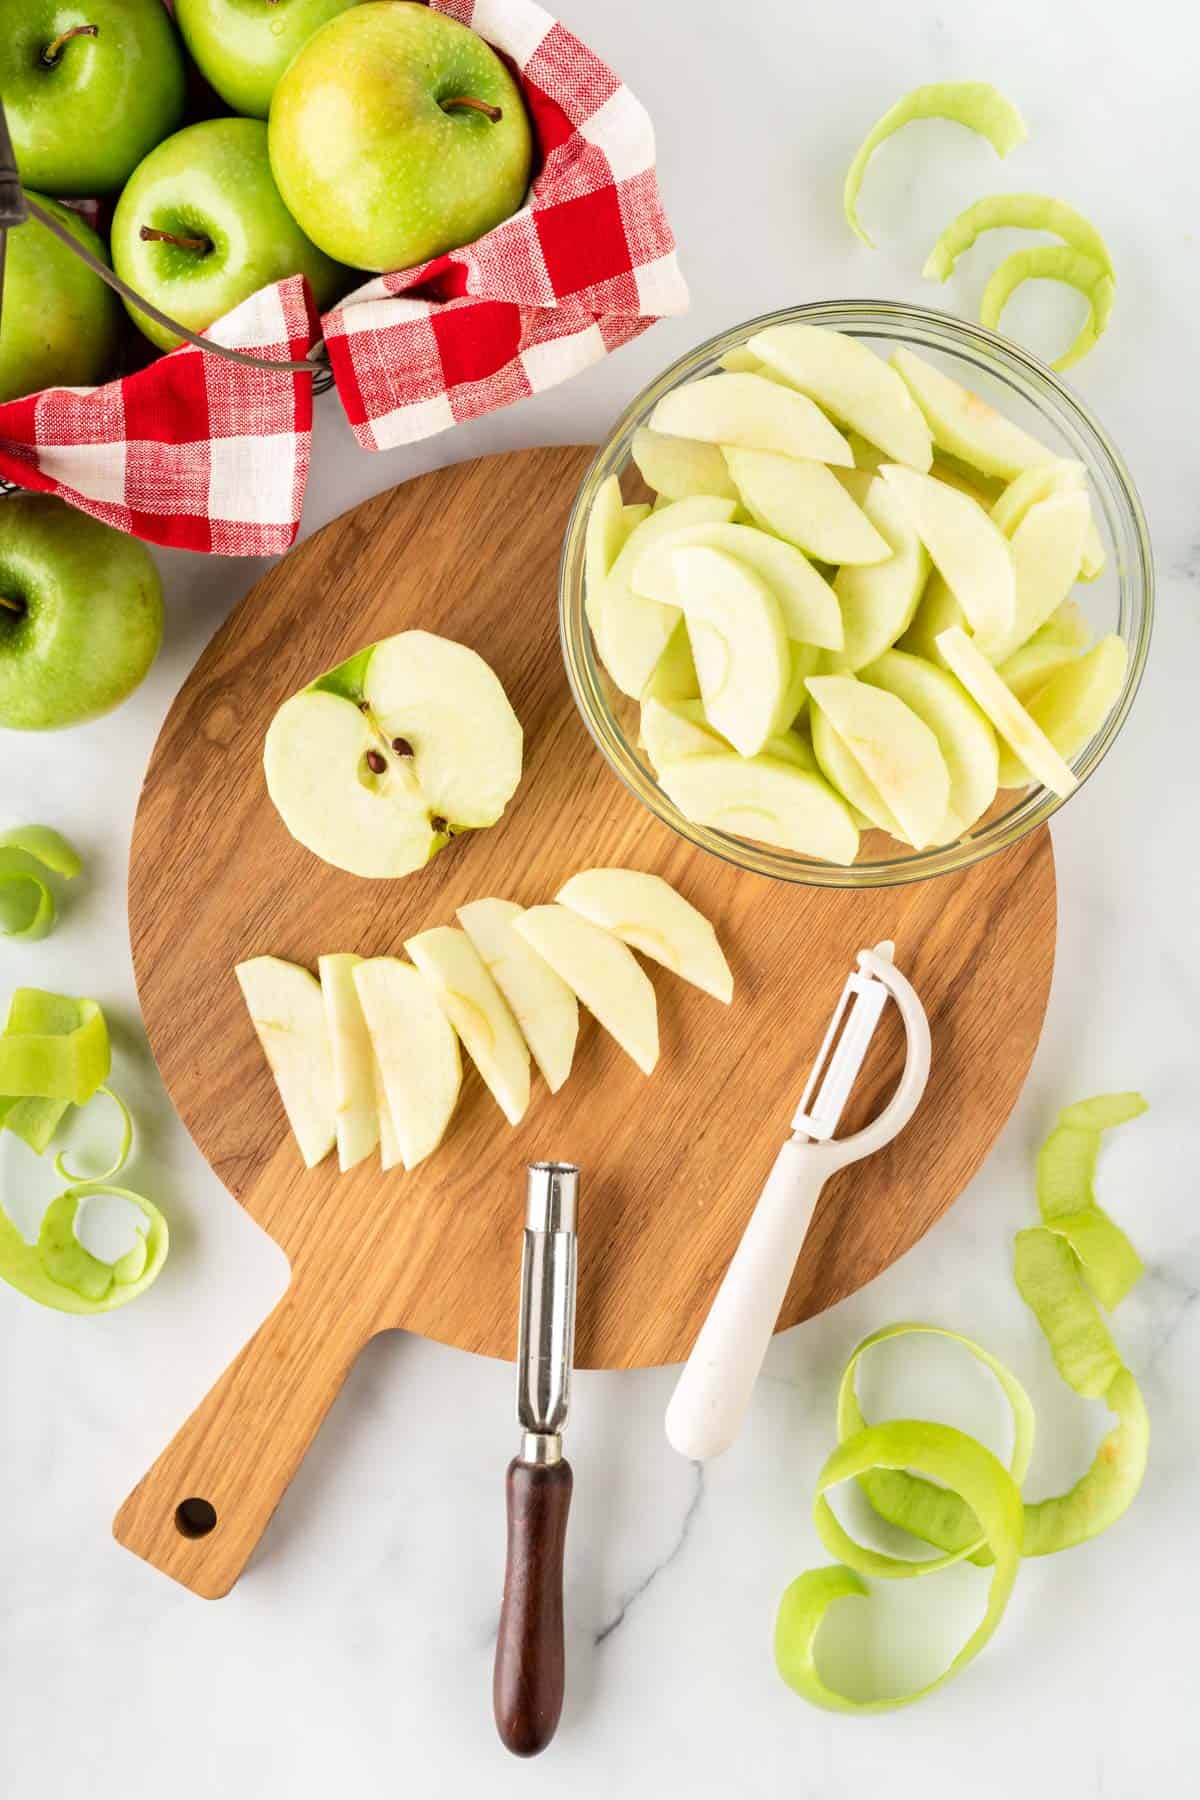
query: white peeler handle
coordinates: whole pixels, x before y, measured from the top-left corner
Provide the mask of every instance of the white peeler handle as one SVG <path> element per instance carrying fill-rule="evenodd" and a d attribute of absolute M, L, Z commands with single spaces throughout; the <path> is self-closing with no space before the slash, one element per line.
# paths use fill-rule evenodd
<path fill-rule="evenodd" d="M 824 1147 L 790 1139 L 782 1148 L 668 1405 L 665 1422 L 667 1436 L 674 1449 L 691 1460 L 705 1460 L 726 1450 L 739 1431 L 822 1187 L 839 1162 Z"/>

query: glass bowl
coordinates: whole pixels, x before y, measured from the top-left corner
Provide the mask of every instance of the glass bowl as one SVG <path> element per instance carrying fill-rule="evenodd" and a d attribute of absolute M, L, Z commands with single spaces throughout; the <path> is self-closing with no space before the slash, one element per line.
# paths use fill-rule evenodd
<path fill-rule="evenodd" d="M 563 651 L 570 687 L 588 729 L 611 768 L 655 815 L 694 845 L 740 867 L 779 879 L 838 888 L 891 886 L 959 870 L 1013 844 L 1050 819 L 1065 802 L 1041 786 L 1001 794 L 992 810 L 958 841 L 916 852 L 880 832 L 864 833 L 857 863 L 843 867 L 727 834 L 687 820 L 663 791 L 638 744 L 638 708 L 612 685 L 595 651 L 585 609 L 584 538 L 588 515 L 601 484 L 612 474 L 642 482 L 630 459 L 631 441 L 664 393 L 718 369 L 718 359 L 758 330 L 792 321 L 830 328 L 862 339 L 886 355 L 897 345 L 907 345 L 992 403 L 1059 453 L 1086 465 L 1094 515 L 1108 557 L 1104 573 L 1077 593 L 1095 633 L 1120 632 L 1129 658 L 1122 692 L 1100 730 L 1072 761 L 1080 785 L 1093 773 L 1116 739 L 1133 703 L 1146 661 L 1152 624 L 1154 581 L 1151 550 L 1142 506 L 1122 457 L 1097 420 L 1056 375 L 1036 358 L 989 330 L 943 313 L 903 304 L 852 300 L 799 305 L 753 319 L 708 340 L 672 364 L 632 402 L 598 452 L 581 485 L 567 528 L 560 570 L 559 611 Z M 633 497 L 631 480 L 623 479 L 627 499 Z"/>

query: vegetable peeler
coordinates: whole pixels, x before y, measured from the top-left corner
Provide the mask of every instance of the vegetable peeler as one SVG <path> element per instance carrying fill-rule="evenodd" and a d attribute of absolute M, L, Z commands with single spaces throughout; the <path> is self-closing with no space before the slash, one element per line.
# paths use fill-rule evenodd
<path fill-rule="evenodd" d="M 858 953 L 857 966 L 848 977 L 792 1124 L 792 1136 L 784 1143 L 671 1398 L 665 1420 L 667 1437 L 675 1449 L 692 1460 L 705 1460 L 727 1449 L 738 1433 L 822 1188 L 832 1174 L 891 1143 L 912 1117 L 927 1086 L 931 1056 L 929 1023 L 918 995 L 894 964 L 894 943 L 884 942 Z M 893 1097 L 876 1120 L 843 1141 L 833 1137 L 889 996 L 899 1008 L 906 1035 L 906 1063 Z"/>
<path fill-rule="evenodd" d="M 569 1463 L 563 1458 L 561 1433 L 567 1415 L 574 1342 L 579 1171 L 573 1163 L 543 1162 L 528 1165 L 517 1367 L 517 1416 L 524 1433 L 521 1451 L 507 1469 L 507 1562 L 493 1678 L 493 1708 L 503 1744 L 516 1755 L 533 1756 L 545 1748 L 556 1731 L 564 1695 L 563 1560 L 573 1477 Z"/>

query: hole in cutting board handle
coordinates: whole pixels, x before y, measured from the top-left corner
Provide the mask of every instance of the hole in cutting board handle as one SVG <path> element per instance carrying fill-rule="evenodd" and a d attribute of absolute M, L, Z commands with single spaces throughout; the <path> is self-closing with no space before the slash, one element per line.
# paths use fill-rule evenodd
<path fill-rule="evenodd" d="M 197 1539 L 207 1536 L 217 1525 L 217 1513 L 210 1501 L 200 1497 L 190 1497 L 180 1502 L 175 1511 L 175 1526 L 180 1535 L 189 1539 Z"/>

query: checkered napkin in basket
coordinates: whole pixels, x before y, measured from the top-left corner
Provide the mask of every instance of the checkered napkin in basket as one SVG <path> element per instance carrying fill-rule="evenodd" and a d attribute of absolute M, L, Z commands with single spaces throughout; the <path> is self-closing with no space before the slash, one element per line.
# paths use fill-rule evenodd
<path fill-rule="evenodd" d="M 540 168 L 524 208 L 473 244 L 414 269 L 377 277 L 340 304 L 323 322 L 328 353 L 344 408 L 360 444 L 373 451 L 411 442 L 558 384 L 639 334 L 659 317 L 684 312 L 688 299 L 656 183 L 654 133 L 647 112 L 611 70 L 533 0 L 431 0 L 432 6 L 473 28 L 508 59 L 520 77 L 540 151 Z"/>

